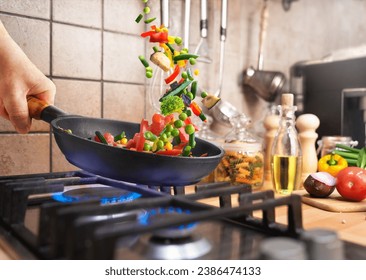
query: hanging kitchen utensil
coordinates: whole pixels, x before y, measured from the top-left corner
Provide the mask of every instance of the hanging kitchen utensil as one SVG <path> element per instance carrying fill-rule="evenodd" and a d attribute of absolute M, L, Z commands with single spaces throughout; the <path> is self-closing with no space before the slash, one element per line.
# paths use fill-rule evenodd
<path fill-rule="evenodd" d="M 63 154 L 70 163 L 86 171 L 109 178 L 151 186 L 182 186 L 195 184 L 212 172 L 216 167 L 224 154 L 222 149 L 207 141 L 197 138 L 196 147 L 192 149 L 193 157 L 159 155 L 154 153 L 142 152 L 112 146 L 100 143 L 90 139 L 95 136 L 95 131 L 107 131 L 115 135 L 119 134 L 124 131 L 128 138 L 132 138 L 140 129 L 140 125 L 136 123 L 69 115 L 55 106 L 49 105 L 34 97 L 27 100 L 31 118 L 40 119 L 51 124 L 53 133 L 57 144 Z M 72 133 L 66 132 L 71 129 Z"/>
<path fill-rule="evenodd" d="M 227 14 L 228 8 L 227 4 L 228 4 L 227 0 L 221 0 L 221 16 L 220 39 L 220 47 L 219 70 L 219 83 L 218 88 L 215 93 L 215 96 L 220 97 L 221 95 L 223 79 L 224 63 L 225 46 L 227 25 Z M 218 121 L 228 127 L 231 127 L 230 120 L 231 118 L 239 113 L 235 106 L 225 100 L 221 100 L 220 102 L 211 109 L 213 117 L 216 121 Z"/>
<path fill-rule="evenodd" d="M 189 49 L 189 42 L 190 24 L 190 16 L 191 4 L 191 0 L 185 0 L 184 17 L 184 39 L 183 44 L 184 48 Z"/>
<path fill-rule="evenodd" d="M 285 76 L 283 73 L 275 71 L 263 71 L 264 57 L 264 42 L 266 37 L 268 17 L 268 0 L 264 0 L 261 12 L 260 24 L 259 43 L 258 61 L 257 70 L 252 67 L 252 66 L 246 69 L 243 74 L 243 78 L 244 92 L 249 92 L 253 93 L 257 95 L 263 99 L 269 102 L 273 102 L 279 93 L 280 94 L 285 83 Z"/>
<path fill-rule="evenodd" d="M 200 24 L 200 39 L 198 44 L 194 52 L 196 54 L 199 56 L 197 60 L 200 62 L 206 63 L 210 63 L 213 61 L 212 60 L 209 55 L 209 51 L 207 42 L 208 30 L 207 8 L 207 0 L 201 0 L 200 4 L 200 17 L 201 15 Z"/>
<path fill-rule="evenodd" d="M 155 110 L 156 111 L 160 111 L 160 106 L 159 99 L 163 93 L 164 93 L 166 88 L 166 84 L 164 81 L 165 77 L 166 78 L 170 75 L 172 71 L 170 70 L 166 72 L 162 70 L 158 65 L 154 69 L 153 74 L 154 72 L 149 89 L 149 95 L 150 103 Z M 161 9 L 161 24 L 163 25 L 167 28 L 169 28 L 169 7 L 170 9 L 169 2 L 171 0 L 162 0 L 160 1 Z"/>

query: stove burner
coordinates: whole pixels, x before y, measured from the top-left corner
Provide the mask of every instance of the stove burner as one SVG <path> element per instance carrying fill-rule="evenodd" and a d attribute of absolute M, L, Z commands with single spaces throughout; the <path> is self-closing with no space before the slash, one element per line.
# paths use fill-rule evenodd
<path fill-rule="evenodd" d="M 192 235 L 192 236 L 177 238 L 164 238 L 153 236 L 146 240 L 140 240 L 134 249 L 147 259 L 177 260 L 192 259 L 196 259 L 201 257 L 205 255 L 211 251 L 212 247 L 208 240 L 202 237 Z"/>
<path fill-rule="evenodd" d="M 154 222 L 154 220 L 167 219 L 174 218 L 175 216 L 186 215 L 191 215 L 191 210 L 184 210 L 178 207 L 169 207 L 167 208 L 161 207 L 156 209 L 152 209 L 146 212 L 146 214 L 140 217 L 140 223 L 145 224 L 149 224 Z M 193 232 L 196 226 L 196 223 L 188 223 L 190 224 L 176 226 L 162 229 L 155 231 L 153 236 L 163 238 L 180 238 L 190 236 Z"/>
<path fill-rule="evenodd" d="M 69 190 L 64 192 L 60 192 L 53 194 L 52 198 L 57 201 L 66 203 L 82 201 L 91 200 L 100 200 L 101 204 L 116 203 L 131 201 L 141 197 L 141 194 L 127 191 L 125 190 L 108 187 L 98 187 L 78 188 Z"/>

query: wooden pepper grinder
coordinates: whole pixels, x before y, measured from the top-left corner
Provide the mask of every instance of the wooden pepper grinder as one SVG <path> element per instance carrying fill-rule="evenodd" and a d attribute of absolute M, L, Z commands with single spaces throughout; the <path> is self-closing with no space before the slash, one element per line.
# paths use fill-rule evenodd
<path fill-rule="evenodd" d="M 271 180 L 271 150 L 273 142 L 275 136 L 279 126 L 280 117 L 281 116 L 273 114 L 269 114 L 264 120 L 264 126 L 266 130 L 264 141 L 264 168 L 265 180 Z"/>
<path fill-rule="evenodd" d="M 317 164 L 318 160 L 317 155 L 316 148 L 315 144 L 318 137 L 316 130 L 320 124 L 320 120 L 316 115 L 312 114 L 303 114 L 298 117 L 296 121 L 296 126 L 299 132 L 298 134 L 303 156 L 302 161 L 302 183 L 306 179 L 308 175 L 317 171 Z"/>

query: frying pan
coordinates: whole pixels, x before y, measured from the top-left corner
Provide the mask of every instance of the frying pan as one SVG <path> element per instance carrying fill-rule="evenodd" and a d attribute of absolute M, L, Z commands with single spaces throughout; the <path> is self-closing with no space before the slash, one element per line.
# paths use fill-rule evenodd
<path fill-rule="evenodd" d="M 140 124 L 136 123 L 69 115 L 62 110 L 33 97 L 29 97 L 28 102 L 30 117 L 40 119 L 51 124 L 54 136 L 58 146 L 68 161 L 72 164 L 88 172 L 113 179 L 151 186 L 183 186 L 197 183 L 215 169 L 224 154 L 223 150 L 219 147 L 202 139 L 196 138 L 196 147 L 192 149 L 193 157 L 159 155 L 152 153 L 141 152 L 110 146 L 87 139 L 95 136 L 95 131 L 108 132 L 116 135 L 124 131 L 128 138 L 132 138 L 135 133 L 139 131 Z M 72 134 L 66 132 L 65 129 L 71 129 Z M 208 156 L 200 156 L 206 154 Z"/>

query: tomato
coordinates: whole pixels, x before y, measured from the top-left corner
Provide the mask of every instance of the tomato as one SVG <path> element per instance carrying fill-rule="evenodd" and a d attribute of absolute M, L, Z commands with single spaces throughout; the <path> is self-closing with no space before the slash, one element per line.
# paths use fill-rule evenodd
<path fill-rule="evenodd" d="M 104 135 L 103 135 L 108 144 L 113 144 L 114 142 L 114 137 L 111 133 L 107 132 L 105 132 Z"/>
<path fill-rule="evenodd" d="M 340 195 L 344 198 L 351 201 L 363 201 L 366 197 L 366 170 L 358 167 L 347 167 L 340 171 L 337 176 L 336 188 Z"/>
<path fill-rule="evenodd" d="M 165 118 L 164 116 L 157 113 L 155 113 L 152 118 L 152 122 L 148 130 L 150 130 L 153 134 L 158 135 L 159 135 L 164 128 L 165 126 Z"/>

